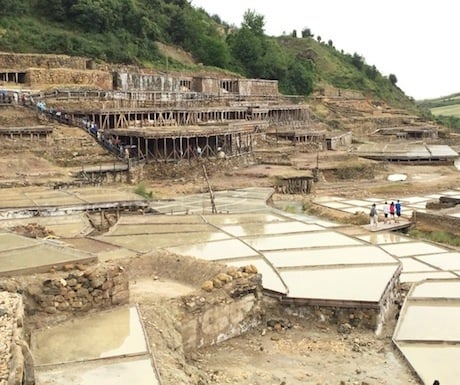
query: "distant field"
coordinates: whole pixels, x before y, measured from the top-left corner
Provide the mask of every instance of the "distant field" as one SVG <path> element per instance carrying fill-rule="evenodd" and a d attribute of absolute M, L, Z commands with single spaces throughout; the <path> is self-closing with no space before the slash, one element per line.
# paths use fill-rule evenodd
<path fill-rule="evenodd" d="M 460 94 L 454 94 L 452 95 L 435 99 L 433 99 L 427 100 L 432 103 L 436 103 L 450 101 L 459 101 L 460 103 Z"/>
<path fill-rule="evenodd" d="M 440 115 L 447 116 L 454 116 L 460 118 L 460 104 L 456 104 L 452 105 L 432 108 L 430 110 L 432 114 L 436 116 Z"/>

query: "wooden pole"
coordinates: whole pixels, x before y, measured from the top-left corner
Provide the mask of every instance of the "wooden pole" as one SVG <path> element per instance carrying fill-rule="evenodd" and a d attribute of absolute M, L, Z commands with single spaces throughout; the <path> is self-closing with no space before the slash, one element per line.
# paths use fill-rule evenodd
<path fill-rule="evenodd" d="M 211 187 L 209 181 L 204 163 L 202 166 L 203 168 L 205 178 L 208 186 L 208 191 L 209 189 L 211 203 L 212 213 L 216 215 L 217 211 L 215 204 L 214 195 Z"/>

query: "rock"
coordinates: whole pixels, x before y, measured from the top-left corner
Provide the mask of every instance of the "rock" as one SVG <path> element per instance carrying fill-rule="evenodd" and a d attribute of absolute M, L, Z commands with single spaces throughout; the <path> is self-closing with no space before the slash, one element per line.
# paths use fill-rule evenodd
<path fill-rule="evenodd" d="M 3 290 L 8 292 L 13 293 L 18 291 L 18 285 L 17 283 L 10 280 L 0 281 L 0 290 Z"/>
<path fill-rule="evenodd" d="M 122 290 L 112 296 L 112 304 L 114 305 L 125 304 L 129 302 L 129 290 Z"/>
<path fill-rule="evenodd" d="M 352 348 L 352 351 L 355 352 L 361 352 L 361 347 L 359 345 L 355 344 L 354 344 Z"/>
<path fill-rule="evenodd" d="M 350 334 L 352 330 L 352 326 L 348 323 L 344 323 L 339 325 L 337 331 L 341 334 Z"/>
<path fill-rule="evenodd" d="M 257 274 L 258 272 L 257 267 L 251 264 L 251 265 L 244 266 L 242 269 L 242 271 L 250 274 Z"/>
<path fill-rule="evenodd" d="M 208 292 L 211 292 L 213 289 L 214 288 L 213 281 L 208 280 L 208 281 L 203 282 L 201 289 Z"/>
<path fill-rule="evenodd" d="M 219 273 L 216 277 L 216 279 L 220 281 L 224 284 L 225 284 L 232 281 L 234 279 L 231 276 L 225 273 Z"/>
<path fill-rule="evenodd" d="M 91 280 L 91 287 L 96 288 L 102 286 L 106 280 L 106 277 L 101 275 L 96 275 L 98 276 L 93 276 Z"/>

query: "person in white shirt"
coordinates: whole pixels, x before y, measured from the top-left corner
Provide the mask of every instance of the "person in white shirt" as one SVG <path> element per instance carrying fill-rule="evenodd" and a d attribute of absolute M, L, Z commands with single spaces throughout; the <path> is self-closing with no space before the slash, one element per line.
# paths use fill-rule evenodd
<path fill-rule="evenodd" d="M 389 210 L 389 206 L 387 202 L 386 201 L 383 207 L 384 221 L 385 225 L 388 221 Z"/>

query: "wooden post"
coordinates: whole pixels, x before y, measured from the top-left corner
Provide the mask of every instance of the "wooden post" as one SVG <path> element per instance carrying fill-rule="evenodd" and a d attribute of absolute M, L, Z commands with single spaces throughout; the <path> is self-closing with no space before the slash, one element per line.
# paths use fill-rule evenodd
<path fill-rule="evenodd" d="M 205 178 L 208 186 L 208 191 L 209 189 L 211 203 L 212 213 L 216 215 L 217 211 L 215 204 L 214 195 L 210 185 L 206 170 L 204 163 L 202 166 L 203 168 Z"/>

